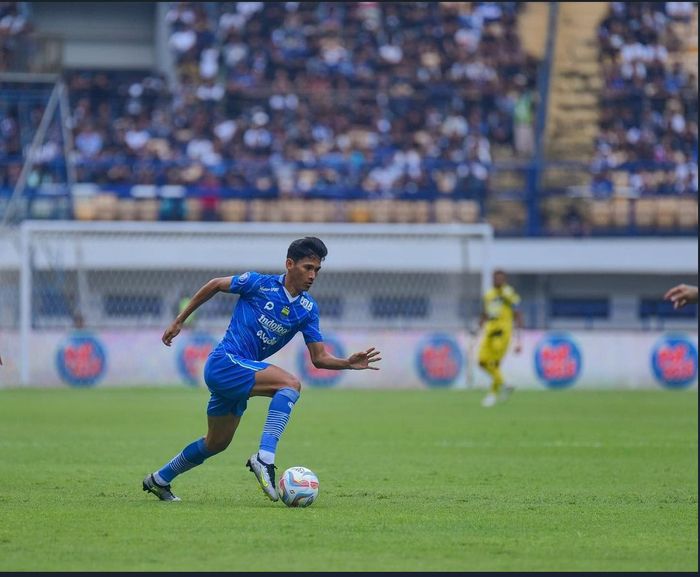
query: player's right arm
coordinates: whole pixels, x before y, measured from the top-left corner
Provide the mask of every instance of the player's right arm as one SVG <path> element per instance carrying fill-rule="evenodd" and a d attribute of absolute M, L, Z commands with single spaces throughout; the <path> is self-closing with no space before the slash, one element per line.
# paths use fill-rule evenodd
<path fill-rule="evenodd" d="M 181 311 L 171 325 L 165 331 L 162 338 L 162 342 L 167 346 L 171 346 L 172 341 L 179 333 L 186 319 L 200 306 L 218 292 L 229 292 L 233 276 L 213 278 L 200 288 L 190 300 L 186 307 Z"/>

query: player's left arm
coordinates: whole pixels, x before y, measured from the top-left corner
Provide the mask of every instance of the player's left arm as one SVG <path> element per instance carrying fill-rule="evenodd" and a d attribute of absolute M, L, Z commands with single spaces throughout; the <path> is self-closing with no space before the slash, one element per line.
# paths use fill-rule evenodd
<path fill-rule="evenodd" d="M 514 324 L 515 324 L 514 352 L 517 354 L 522 351 L 521 332 L 523 328 L 523 320 L 520 308 L 521 299 L 517 292 L 510 287 L 509 296 L 509 301 L 512 308 Z"/>
<path fill-rule="evenodd" d="M 350 369 L 355 370 L 362 370 L 366 369 L 379 370 L 379 367 L 371 365 L 381 360 L 380 353 L 372 347 L 364 351 L 355 353 L 344 359 L 333 356 L 327 350 L 322 342 L 311 342 L 307 344 L 313 365 L 317 368 L 336 370 Z"/>
<path fill-rule="evenodd" d="M 523 326 L 522 315 L 521 311 L 516 307 L 513 312 L 514 313 L 515 329 L 514 351 L 516 354 L 522 351 L 521 333 Z"/>

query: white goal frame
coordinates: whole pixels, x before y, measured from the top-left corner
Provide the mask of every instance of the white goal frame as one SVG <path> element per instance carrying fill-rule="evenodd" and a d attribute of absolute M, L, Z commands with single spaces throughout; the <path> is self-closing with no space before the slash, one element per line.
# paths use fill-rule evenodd
<path fill-rule="evenodd" d="M 135 266 L 150 269 L 205 268 L 215 266 L 227 267 L 231 270 L 261 270 L 266 267 L 280 268 L 280 254 L 293 239 L 309 235 L 318 236 L 332 247 L 332 259 L 325 267 L 334 271 L 350 271 L 440 273 L 448 272 L 480 274 L 480 286 L 482 295 L 491 285 L 493 229 L 490 224 L 360 224 L 338 223 L 245 223 L 24 221 L 19 227 L 20 247 L 19 278 L 20 383 L 25 386 L 31 383 L 31 356 L 33 273 L 35 267 L 47 266 L 35 251 L 35 244 L 43 237 L 51 239 L 52 249 L 64 251 L 66 266 L 79 266 L 75 259 L 87 262 L 87 266 L 105 266 L 125 270 Z M 155 242 L 150 252 L 139 250 L 135 239 L 165 240 L 167 236 L 183 237 L 175 249 L 152 257 L 158 250 Z M 105 251 L 101 251 L 102 258 L 90 253 L 103 235 L 109 237 L 109 262 L 103 263 Z M 197 251 L 186 241 L 195 237 L 205 246 L 218 247 L 211 251 Z M 220 251 L 223 242 L 230 243 L 231 250 Z M 85 239 L 86 243 L 71 243 L 71 239 Z"/>

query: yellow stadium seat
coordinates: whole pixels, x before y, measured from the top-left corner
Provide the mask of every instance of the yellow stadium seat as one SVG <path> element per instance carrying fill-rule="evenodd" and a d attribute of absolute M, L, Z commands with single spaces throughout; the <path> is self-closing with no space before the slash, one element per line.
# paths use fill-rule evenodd
<path fill-rule="evenodd" d="M 120 199 L 119 198 L 117 211 L 119 220 L 123 220 L 130 221 L 136 220 L 136 201 L 131 198 L 124 198 Z"/>
<path fill-rule="evenodd" d="M 306 212 L 305 201 L 301 199 L 283 199 L 278 201 L 279 208 L 283 220 L 289 222 L 304 222 L 306 219 Z"/>
<path fill-rule="evenodd" d="M 478 203 L 473 200 L 460 200 L 456 202 L 456 214 L 458 222 L 467 223 L 474 223 L 478 221 L 480 217 L 480 208 Z"/>
<path fill-rule="evenodd" d="M 674 197 L 662 197 L 656 199 L 656 220 L 658 228 L 666 231 L 675 229 L 677 224 L 678 206 L 678 199 Z"/>
<path fill-rule="evenodd" d="M 371 221 L 374 222 L 383 223 L 392 222 L 395 215 L 395 208 L 393 204 L 396 201 L 388 200 L 374 200 L 369 203 L 369 208 Z"/>
<path fill-rule="evenodd" d="M 455 221 L 455 203 L 450 199 L 437 199 L 433 204 L 435 219 L 436 223 L 450 223 Z"/>
<path fill-rule="evenodd" d="M 590 209 L 589 216 L 590 214 L 590 223 L 592 227 L 599 229 L 607 229 L 611 227 L 612 221 L 612 204 L 610 200 L 592 200 L 589 205 Z"/>
<path fill-rule="evenodd" d="M 656 226 L 655 203 L 653 198 L 640 198 L 635 201 L 634 211 L 635 221 L 635 226 L 639 228 L 652 228 Z"/>
<path fill-rule="evenodd" d="M 697 200 L 690 198 L 683 198 L 678 200 L 678 224 L 680 229 L 687 230 L 697 229 L 698 225 L 698 204 Z"/>
<path fill-rule="evenodd" d="M 95 196 L 95 220 L 115 220 L 117 216 L 117 209 L 118 199 L 115 193 L 101 192 Z"/>
<path fill-rule="evenodd" d="M 136 204 L 137 209 L 136 212 L 138 219 L 144 221 L 155 221 L 159 219 L 159 201 L 156 199 L 139 199 Z"/>
<path fill-rule="evenodd" d="M 429 223 L 431 216 L 431 207 L 429 202 L 425 201 L 415 201 L 415 222 L 420 224 Z"/>
<path fill-rule="evenodd" d="M 87 196 L 85 197 L 75 197 L 73 200 L 73 212 L 75 220 L 88 221 L 95 220 L 96 216 L 96 208 L 95 197 L 91 196 Z"/>
<path fill-rule="evenodd" d="M 201 200 L 198 198 L 185 198 L 185 219 L 188 221 L 197 221 L 201 220 L 202 213 L 202 209 Z"/>
<path fill-rule="evenodd" d="M 348 203 L 347 207 L 348 221 L 355 223 L 369 223 L 372 219 L 370 204 L 366 201 L 352 201 Z"/>
<path fill-rule="evenodd" d="M 230 222 L 240 222 L 246 220 L 247 206 L 246 201 L 241 199 L 226 199 L 221 202 L 220 209 L 222 220 Z"/>

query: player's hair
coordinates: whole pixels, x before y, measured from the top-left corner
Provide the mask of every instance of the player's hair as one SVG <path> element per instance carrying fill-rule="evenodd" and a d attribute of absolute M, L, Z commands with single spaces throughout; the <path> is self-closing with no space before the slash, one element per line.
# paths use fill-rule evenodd
<path fill-rule="evenodd" d="M 318 237 L 306 237 L 304 238 L 295 240 L 289 246 L 287 254 L 287 258 L 291 258 L 295 262 L 296 262 L 306 257 L 316 257 L 320 260 L 323 261 L 328 252 L 324 243 Z"/>

